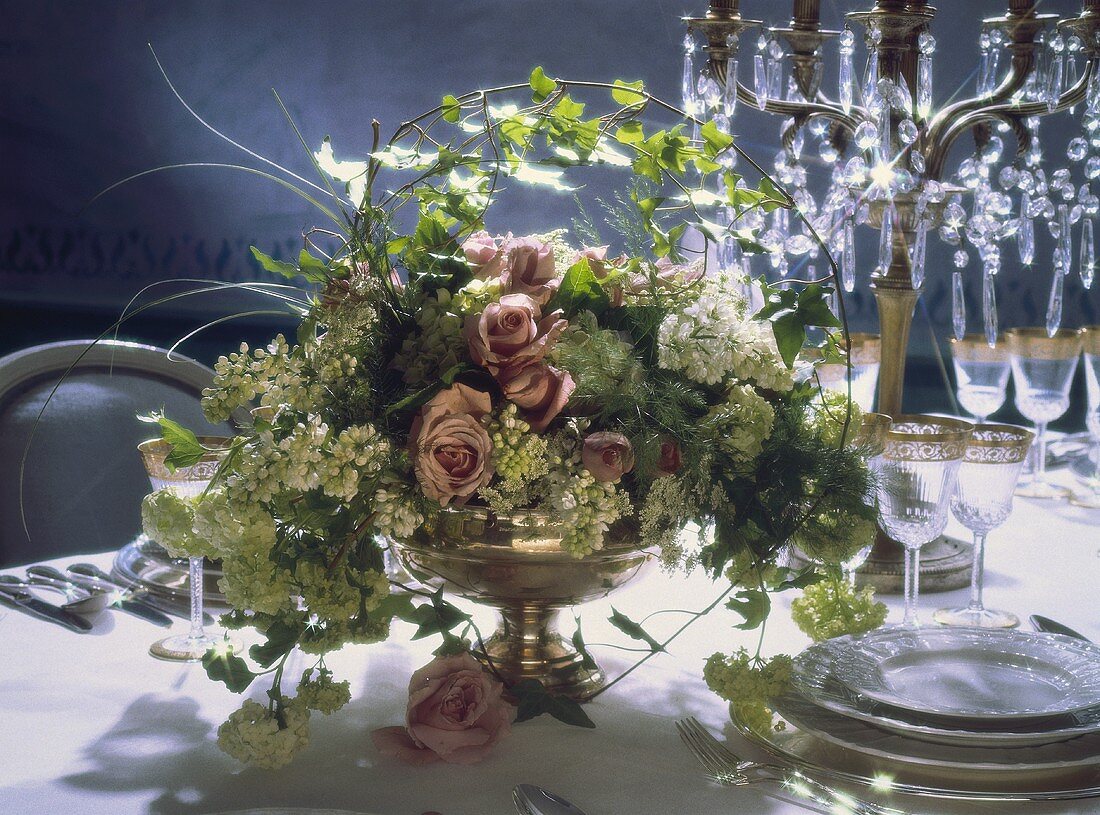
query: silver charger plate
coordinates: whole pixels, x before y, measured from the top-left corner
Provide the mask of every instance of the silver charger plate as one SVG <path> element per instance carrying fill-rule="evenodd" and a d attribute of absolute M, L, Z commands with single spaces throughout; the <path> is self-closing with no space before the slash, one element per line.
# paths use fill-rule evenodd
<path fill-rule="evenodd" d="M 136 539 L 120 549 L 115 558 L 112 568 L 112 575 L 128 585 L 146 590 L 152 595 L 164 597 L 178 603 L 190 603 L 188 560 L 171 558 L 163 547 L 144 535 L 139 535 Z M 225 595 L 218 589 L 218 581 L 222 575 L 220 566 L 207 562 L 204 569 L 203 582 L 204 604 L 226 607 Z"/>
<path fill-rule="evenodd" d="M 245 810 L 237 810 L 218 813 L 212 815 L 370 815 L 370 813 L 331 809 L 284 807 L 262 807 Z"/>
<path fill-rule="evenodd" d="M 830 675 L 859 696 L 898 710 L 923 722 L 949 721 L 962 727 L 1007 730 L 1100 705 L 1100 646 L 1064 636 L 1005 629 L 951 628 L 889 628 L 856 637 L 846 636 L 813 645 L 795 659 L 791 681 L 805 698 L 817 698 L 824 676 L 809 669 L 811 660 L 818 667 L 828 665 Z"/>
<path fill-rule="evenodd" d="M 782 730 L 761 734 L 754 732 L 736 718 L 731 712 L 732 723 L 738 734 L 785 766 L 825 779 L 861 788 L 883 797 L 883 803 L 896 806 L 897 802 L 890 799 L 896 794 L 953 800 L 1012 801 L 1072 800 L 1100 797 L 1100 767 L 1056 768 L 1029 772 L 988 774 L 954 768 L 947 770 L 907 763 L 903 757 L 882 758 L 860 753 L 821 739 L 781 715 Z"/>
<path fill-rule="evenodd" d="M 1007 777 L 1093 767 L 1100 773 L 1100 734 L 1081 737 L 1072 741 L 1029 747 L 977 747 L 934 744 L 884 731 L 860 721 L 836 714 L 818 706 L 798 695 L 789 693 L 774 701 L 774 708 L 787 720 L 803 731 L 848 750 L 879 759 L 901 762 L 941 772 L 956 772 L 977 773 L 993 777 Z"/>
<path fill-rule="evenodd" d="M 939 744 L 979 747 L 1023 747 L 1050 744 L 1100 732 L 1100 707 L 1045 719 L 1029 728 L 999 730 L 973 729 L 923 722 L 870 700 L 862 698 L 832 676 L 830 663 L 822 651 L 805 654 L 804 671 L 813 683 L 813 696 L 803 696 L 806 701 L 838 714 L 856 719 L 887 731 L 911 738 Z"/>

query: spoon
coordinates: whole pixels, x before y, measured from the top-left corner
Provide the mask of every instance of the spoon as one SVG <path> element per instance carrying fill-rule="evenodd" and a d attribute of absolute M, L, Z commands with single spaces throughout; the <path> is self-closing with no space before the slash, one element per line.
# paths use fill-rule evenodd
<path fill-rule="evenodd" d="M 121 591 L 127 599 L 133 600 L 167 614 L 185 619 L 190 619 L 190 605 L 182 605 L 168 598 L 153 595 L 149 590 L 136 585 L 123 583 L 92 563 L 73 563 L 67 569 L 69 579 L 78 582 L 82 580 L 95 580 L 100 584 Z M 212 625 L 216 622 L 211 615 L 204 612 L 203 621 L 205 625 Z"/>
<path fill-rule="evenodd" d="M 55 585 L 54 581 L 50 581 L 44 578 L 33 578 L 27 582 L 10 575 L 0 575 L 0 584 L 16 589 L 25 591 L 36 588 L 44 589 L 61 593 L 67 600 L 58 607 L 67 611 L 90 618 L 97 616 L 104 611 L 111 602 L 109 594 L 86 592 L 79 592 L 71 590 L 63 585 Z"/>
<path fill-rule="evenodd" d="M 565 799 L 537 786 L 528 784 L 520 784 L 513 788 L 513 801 L 520 815 L 586 815 L 583 811 Z"/>
<path fill-rule="evenodd" d="M 144 603 L 131 598 L 111 584 L 92 578 L 76 576 L 70 578 L 55 568 L 47 565 L 35 565 L 27 568 L 26 573 L 31 581 L 39 584 L 54 586 L 65 589 L 69 597 L 89 592 L 105 596 L 108 600 L 108 606 L 138 617 L 161 627 L 169 627 L 173 624 L 171 618 L 161 611 Z"/>
<path fill-rule="evenodd" d="M 1060 634 L 1089 642 L 1088 638 L 1076 631 L 1056 621 L 1041 615 L 1031 615 L 1029 619 L 1033 627 L 1039 632 Z"/>

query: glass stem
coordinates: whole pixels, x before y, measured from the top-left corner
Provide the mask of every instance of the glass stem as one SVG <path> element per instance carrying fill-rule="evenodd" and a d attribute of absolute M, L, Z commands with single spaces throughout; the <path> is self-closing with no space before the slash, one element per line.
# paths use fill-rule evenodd
<path fill-rule="evenodd" d="M 204 561 L 202 557 L 189 557 L 189 566 L 190 608 L 190 617 L 191 627 L 189 635 L 191 639 L 201 639 L 205 637 L 203 625 L 203 571 Z"/>
<path fill-rule="evenodd" d="M 917 616 L 917 604 L 919 592 L 919 549 L 914 547 L 905 547 L 905 608 L 903 622 L 903 626 L 915 628 L 920 626 Z"/>
<path fill-rule="evenodd" d="M 973 536 L 974 542 L 973 554 L 972 577 L 968 610 L 976 612 L 984 611 L 983 598 L 984 572 L 984 553 L 986 534 L 975 532 Z"/>
<path fill-rule="evenodd" d="M 1046 483 L 1046 450 L 1047 440 L 1046 433 L 1047 423 L 1036 423 L 1036 433 L 1037 459 L 1035 463 L 1035 472 L 1034 479 L 1035 483 L 1043 484 Z"/>

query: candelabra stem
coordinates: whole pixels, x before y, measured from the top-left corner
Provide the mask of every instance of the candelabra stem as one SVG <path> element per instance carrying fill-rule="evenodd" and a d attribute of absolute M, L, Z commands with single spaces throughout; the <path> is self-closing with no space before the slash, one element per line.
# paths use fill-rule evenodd
<path fill-rule="evenodd" d="M 902 404 L 905 363 L 910 329 L 915 308 L 920 292 L 912 288 L 907 281 L 899 281 L 886 275 L 871 281 L 878 308 L 881 340 L 881 360 L 878 391 L 878 411 L 893 416 L 902 413 Z"/>

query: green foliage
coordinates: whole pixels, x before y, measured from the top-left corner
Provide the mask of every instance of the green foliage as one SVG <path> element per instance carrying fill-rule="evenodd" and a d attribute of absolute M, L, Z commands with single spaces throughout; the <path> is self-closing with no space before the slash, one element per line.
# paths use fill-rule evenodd
<path fill-rule="evenodd" d="M 643 642 L 648 645 L 652 652 L 662 652 L 666 649 L 655 639 L 644 630 L 641 625 L 612 607 L 612 614 L 608 621 L 629 637 Z"/>
<path fill-rule="evenodd" d="M 169 471 L 174 471 L 178 468 L 191 466 L 199 462 L 207 452 L 200 443 L 193 432 L 159 412 L 154 412 L 146 416 L 138 416 L 139 420 L 150 423 L 155 423 L 160 427 L 162 438 L 171 448 L 165 460 L 165 464 Z"/>
<path fill-rule="evenodd" d="M 806 342 L 806 328 L 812 326 L 827 328 L 839 328 L 841 324 L 828 305 L 827 297 L 834 290 L 819 284 L 810 284 L 801 289 L 771 287 L 761 278 L 761 284 L 765 298 L 765 305 L 757 314 L 757 319 L 771 322 L 780 353 L 785 363 L 790 366 Z"/>
<path fill-rule="evenodd" d="M 746 589 L 738 592 L 727 603 L 727 607 L 743 617 L 744 621 L 734 627 L 743 630 L 752 630 L 758 628 L 768 616 L 771 606 L 770 598 L 767 592 L 761 589 Z"/>
<path fill-rule="evenodd" d="M 547 713 L 558 720 L 570 725 L 593 729 L 595 725 L 578 702 L 568 698 L 550 693 L 541 681 L 534 679 L 525 679 L 509 687 L 509 693 L 515 698 L 517 706 L 516 723 L 523 722 Z"/>
<path fill-rule="evenodd" d="M 411 639 L 416 640 L 438 633 L 449 632 L 457 626 L 470 621 L 470 615 L 462 611 L 452 604 L 442 598 L 442 589 L 433 594 L 430 602 L 418 605 L 409 620 L 419 626 Z"/>
<path fill-rule="evenodd" d="M 301 250 L 297 265 L 277 260 L 262 252 L 256 246 L 251 246 L 250 250 L 253 256 L 264 270 L 280 275 L 288 279 L 293 280 L 300 276 L 310 283 L 326 283 L 332 276 L 326 264 L 322 261 L 314 257 L 305 249 Z"/>
<path fill-rule="evenodd" d="M 207 674 L 210 679 L 224 683 L 229 690 L 235 693 L 241 693 L 248 688 L 257 675 L 250 670 L 244 660 L 233 653 L 231 649 L 212 648 L 202 657 L 202 664 Z"/>
<path fill-rule="evenodd" d="M 560 309 L 567 320 L 575 317 L 579 312 L 588 311 L 598 316 L 606 311 L 610 306 L 610 300 L 601 283 L 595 276 L 587 259 L 582 258 L 567 270 L 556 292 L 546 308 L 548 313 Z"/>

